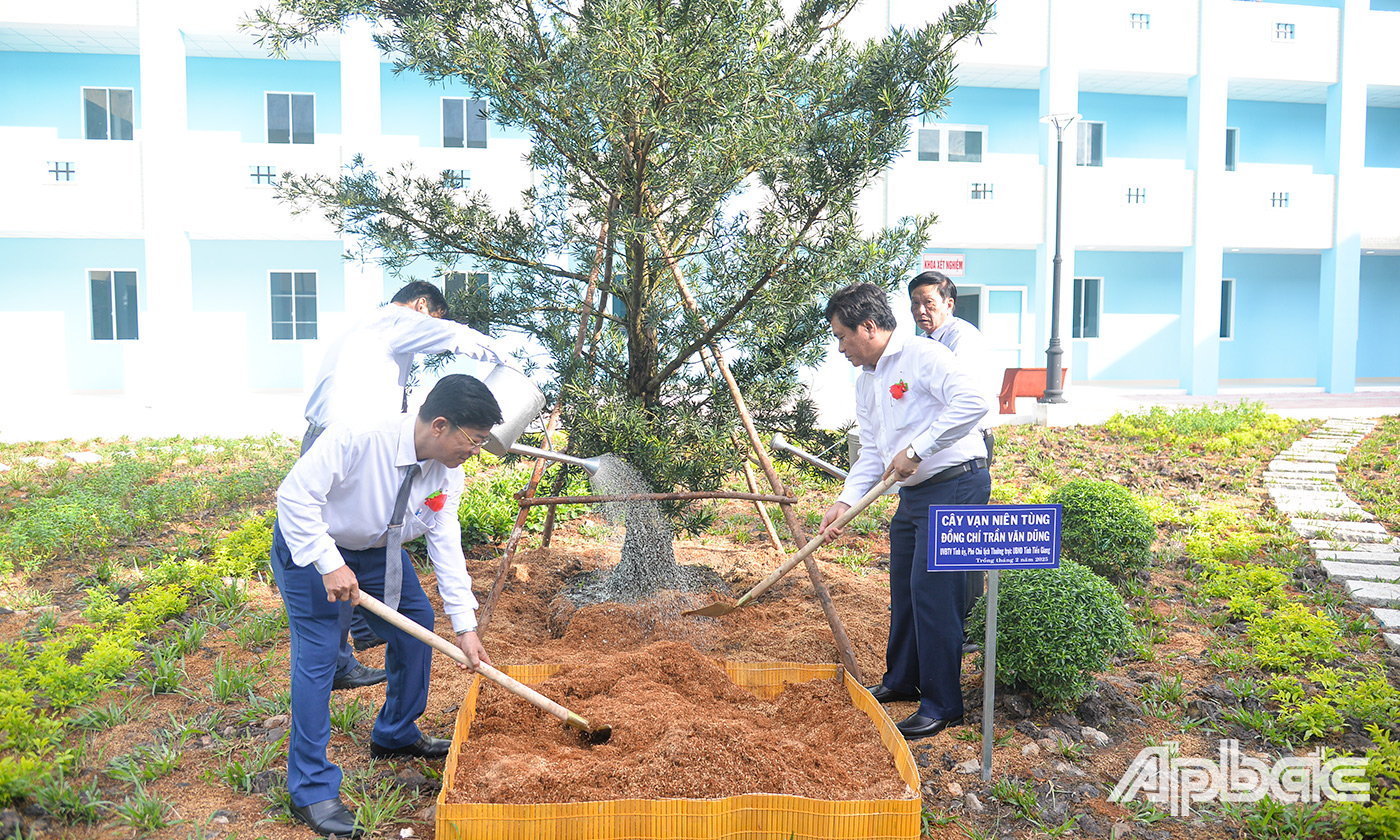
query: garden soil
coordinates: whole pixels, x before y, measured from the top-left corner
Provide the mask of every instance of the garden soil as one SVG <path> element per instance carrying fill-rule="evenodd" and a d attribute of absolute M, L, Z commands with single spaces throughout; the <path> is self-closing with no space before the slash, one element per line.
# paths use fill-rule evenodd
<path fill-rule="evenodd" d="M 553 803 L 623 799 L 718 798 L 750 793 L 783 794 L 830 800 L 880 800 L 912 797 L 870 718 L 851 704 L 849 693 L 838 679 L 821 679 L 789 686 L 775 699 L 763 700 L 731 682 L 721 667 L 682 642 L 656 642 L 637 651 L 600 656 L 586 664 L 556 673 L 537 687 L 548 696 L 559 699 L 594 723 L 613 722 L 615 735 L 605 745 L 587 746 L 576 733 L 503 689 L 487 684 L 478 699 L 475 718 L 461 752 L 451 802 L 510 804 Z"/>

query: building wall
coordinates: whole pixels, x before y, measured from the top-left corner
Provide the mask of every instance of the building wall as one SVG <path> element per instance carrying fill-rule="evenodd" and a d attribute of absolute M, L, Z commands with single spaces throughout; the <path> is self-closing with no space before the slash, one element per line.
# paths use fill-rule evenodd
<path fill-rule="evenodd" d="M 1272 380 L 1290 380 L 1292 384 L 1312 385 L 1317 375 L 1318 331 L 1317 306 L 1321 260 L 1314 255 L 1252 254 L 1225 254 L 1223 275 L 1236 280 L 1236 302 L 1235 339 L 1220 343 L 1220 379 L 1225 380 L 1253 379 Z"/>
<path fill-rule="evenodd" d="M 83 87 L 129 88 L 134 91 L 134 128 L 141 131 L 141 92 L 139 88 L 139 58 L 127 55 L 91 55 L 71 53 L 0 52 L 0 126 L 14 126 L 56 128 L 60 139 L 84 139 Z"/>
<path fill-rule="evenodd" d="M 1230 100 L 1227 109 L 1227 126 L 1239 129 L 1237 160 L 1243 164 L 1285 164 L 1309 166 L 1318 171 L 1324 170 L 1326 106 L 1292 103 Z"/>
<path fill-rule="evenodd" d="M 1357 378 L 1387 379 L 1393 382 L 1400 381 L 1400 367 L 1395 362 L 1400 353 L 1396 337 L 1396 325 L 1400 323 L 1400 256 L 1371 255 L 1362 257 L 1357 357 Z"/>
<path fill-rule="evenodd" d="M 237 132 L 243 143 L 267 143 L 265 92 L 315 93 L 315 133 L 319 143 L 323 134 L 336 135 L 341 132 L 341 96 L 339 63 L 326 61 L 281 61 L 250 59 L 190 57 L 186 63 L 188 97 L 188 129 L 195 131 Z"/>
<path fill-rule="evenodd" d="M 1098 339 L 1074 339 L 1072 377 L 1076 381 L 1091 380 L 1165 382 L 1174 384 L 1178 377 L 1179 337 L 1179 317 L 1177 311 L 1181 295 L 1182 262 L 1180 253 L 1078 251 L 1075 255 L 1074 277 L 1101 277 L 1102 317 Z M 1062 306 L 1073 306 L 1072 277 L 1062 279 Z"/>

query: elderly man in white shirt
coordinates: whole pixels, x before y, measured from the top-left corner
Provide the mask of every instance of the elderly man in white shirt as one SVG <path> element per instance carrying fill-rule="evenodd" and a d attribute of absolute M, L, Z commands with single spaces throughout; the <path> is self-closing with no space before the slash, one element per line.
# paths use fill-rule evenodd
<path fill-rule="evenodd" d="M 387 305 L 374 310 L 329 345 L 303 415 L 309 423 L 300 449 L 304 455 L 330 422 L 362 421 L 380 417 L 397 407 L 402 412 L 407 412 L 407 384 L 416 355 L 450 351 L 495 364 L 505 364 L 508 357 L 503 347 L 490 337 L 467 326 L 444 318 L 449 307 L 441 291 L 426 281 L 412 281 L 401 288 Z M 341 645 L 333 688 L 352 689 L 384 682 L 385 671 L 362 665 L 355 659 L 348 640 Z M 355 639 L 355 650 L 365 650 L 382 643 L 372 632 L 360 614 L 347 608 L 343 622 L 348 634 Z"/>
<path fill-rule="evenodd" d="M 984 337 L 976 326 L 955 314 L 957 287 L 950 278 L 938 271 L 926 271 L 911 279 L 908 286 L 912 314 L 916 324 L 928 337 L 945 345 L 969 368 L 988 391 L 994 405 L 1000 377 L 993 372 Z M 966 608 L 969 615 L 984 586 L 984 572 L 967 572 Z M 994 446 L 994 432 L 984 424 L 980 431 L 986 444 L 988 464 L 992 461 Z"/>
<path fill-rule="evenodd" d="M 490 661 L 476 633 L 475 601 L 463 554 L 457 513 L 465 481 L 461 465 L 478 450 L 502 415 L 498 403 L 483 382 L 465 375 L 444 376 L 428 395 L 417 415 L 388 415 L 374 423 L 334 423 L 295 465 L 279 488 L 271 566 L 288 613 L 291 636 L 291 734 L 288 758 L 288 784 L 293 813 L 322 835 L 359 836 L 354 817 L 338 796 L 342 773 L 325 754 L 330 734 L 329 700 L 339 645 L 344 638 L 340 623 L 341 605 L 355 603 L 362 588 L 424 627 L 434 628 L 434 612 L 402 543 L 424 535 L 444 606 L 457 636 L 457 642 L 473 666 Z M 368 617 L 374 631 L 386 640 L 387 695 L 370 735 L 372 757 L 442 757 L 451 741 L 423 735 L 415 723 L 426 707 L 432 648 L 375 616 Z"/>
<path fill-rule="evenodd" d="M 920 700 L 919 709 L 896 725 L 907 739 L 925 738 L 961 721 L 964 712 L 960 679 L 964 618 L 965 576 L 961 573 L 927 571 L 930 505 L 986 503 L 990 487 L 985 446 L 975 427 L 993 405 L 975 378 L 944 345 L 900 332 L 885 292 L 873 284 L 859 282 L 834 293 L 825 311 L 842 353 L 863 372 L 856 381 L 856 409 L 862 452 L 875 455 L 857 459 L 836 502 L 825 512 L 818 531 L 837 537 L 836 519 L 884 477 L 901 478 L 900 503 L 890 523 L 891 621 L 884 680 L 870 689 L 878 701 Z"/>

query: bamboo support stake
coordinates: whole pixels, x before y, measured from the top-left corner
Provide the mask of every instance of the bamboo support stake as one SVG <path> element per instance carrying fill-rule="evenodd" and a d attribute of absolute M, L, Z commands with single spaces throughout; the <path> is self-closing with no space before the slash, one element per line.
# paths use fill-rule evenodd
<path fill-rule="evenodd" d="M 756 502 L 755 505 L 771 544 L 780 555 L 784 553 L 784 548 L 772 520 L 762 502 Z M 747 485 L 751 493 L 758 493 L 756 477 L 746 456 L 743 465 Z M 786 504 L 786 502 L 779 502 L 779 504 Z"/>
<path fill-rule="evenodd" d="M 759 437 L 741 392 L 718 346 L 710 342 L 709 349 L 728 388 L 752 447 L 773 490 L 780 495 L 786 495 L 785 489 Z M 842 663 L 858 682 L 864 682 L 861 670 L 856 662 L 853 648 L 816 563 L 809 553 L 803 560 L 815 593 L 830 627 Z M 685 282 L 673 253 L 668 245 L 658 219 L 653 219 L 653 227 L 658 243 L 687 308 L 704 323 L 699 307 Z M 804 541 L 801 526 L 790 503 L 781 503 L 780 508 L 796 544 L 801 545 Z"/>
<path fill-rule="evenodd" d="M 564 496 L 522 498 L 518 503 L 525 508 L 543 505 L 588 504 L 651 500 L 684 500 L 731 499 L 782 504 L 792 502 L 791 497 L 772 494 L 745 493 L 733 491 L 679 491 L 666 493 L 651 493 L 616 495 Z"/>

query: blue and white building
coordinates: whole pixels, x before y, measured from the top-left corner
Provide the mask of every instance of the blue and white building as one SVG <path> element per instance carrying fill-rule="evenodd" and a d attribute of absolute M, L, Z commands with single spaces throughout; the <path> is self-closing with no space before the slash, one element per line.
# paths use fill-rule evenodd
<path fill-rule="evenodd" d="M 1400 0 L 1321 0 L 1287 3 L 1228 0 L 1000 0 L 991 32 L 959 51 L 959 85 L 947 115 L 911 126 L 909 152 L 866 197 L 863 213 L 870 224 L 890 224 L 919 211 L 940 215 L 926 259 L 958 267 L 965 315 L 980 324 L 1005 366 L 1042 366 L 1048 336 L 1057 193 L 1055 131 L 1044 115 L 1078 114 L 1064 133 L 1061 325 L 1071 391 L 1076 384 L 1127 384 L 1207 394 L 1238 386 L 1301 386 L 1336 392 L 1400 383 L 1400 236 Z M 59 0 L 45 4 L 0 0 L 0 195 L 0 438 L 107 432 L 115 426 L 137 433 L 294 431 L 324 343 L 402 284 L 373 265 L 345 259 L 357 250 L 319 217 L 291 215 L 270 189 L 281 171 L 336 173 L 358 153 L 377 166 L 409 166 L 431 176 L 446 170 L 508 207 L 531 182 L 526 138 L 478 118 L 481 103 L 463 86 L 392 73 L 363 22 L 274 60 L 239 25 L 256 4 L 245 0 Z M 943 4 L 920 0 L 869 0 L 847 29 L 857 39 L 920 23 Z M 852 373 L 839 356 L 814 376 L 829 399 Z M 467 268 L 439 279 L 455 285 L 485 281 Z"/>

